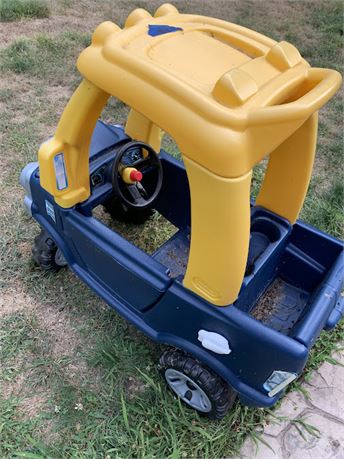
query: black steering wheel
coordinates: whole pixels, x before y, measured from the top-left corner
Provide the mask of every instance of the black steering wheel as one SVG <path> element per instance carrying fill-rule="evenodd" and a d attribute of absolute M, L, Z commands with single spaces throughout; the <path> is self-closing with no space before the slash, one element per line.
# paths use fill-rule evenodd
<path fill-rule="evenodd" d="M 136 141 L 130 141 L 121 147 L 117 153 L 112 168 L 112 182 L 113 188 L 116 194 L 125 205 L 130 208 L 142 209 L 150 206 L 158 195 L 161 189 L 163 177 L 163 172 L 161 162 L 158 155 L 152 147 L 144 142 Z"/>

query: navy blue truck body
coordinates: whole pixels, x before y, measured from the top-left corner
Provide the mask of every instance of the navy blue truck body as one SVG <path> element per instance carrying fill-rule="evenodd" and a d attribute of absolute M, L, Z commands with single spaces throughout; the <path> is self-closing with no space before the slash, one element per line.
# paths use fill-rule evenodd
<path fill-rule="evenodd" d="M 38 165 L 33 166 L 28 181 L 26 204 L 33 217 L 52 237 L 62 252 L 71 270 L 107 303 L 153 340 L 185 350 L 214 370 L 236 390 L 242 402 L 251 406 L 268 407 L 275 403 L 283 391 L 271 396 L 263 384 L 276 369 L 299 375 L 304 368 L 311 347 L 322 330 L 334 328 L 343 314 L 343 300 L 341 293 L 343 282 L 343 246 L 342 242 L 300 221 L 292 226 L 284 219 L 252 204 L 251 248 L 260 237 L 265 241 L 263 248 L 248 266 L 239 296 L 235 303 L 226 307 L 216 307 L 185 288 L 182 283 L 188 256 L 190 227 L 190 197 L 187 177 L 183 164 L 165 152 L 160 152 L 164 175 L 163 186 L 154 208 L 179 229 L 151 257 L 92 216 L 92 210 L 113 195 L 110 169 L 118 148 L 129 140 L 122 128 L 98 122 L 93 137 L 90 152 L 91 195 L 87 201 L 70 209 L 61 209 L 40 185 Z M 198 339 L 198 330 L 214 331 L 227 339 L 231 350 L 229 355 L 221 355 L 204 348 Z M 262 299 L 269 293 L 274 307 L 265 314 Z"/>

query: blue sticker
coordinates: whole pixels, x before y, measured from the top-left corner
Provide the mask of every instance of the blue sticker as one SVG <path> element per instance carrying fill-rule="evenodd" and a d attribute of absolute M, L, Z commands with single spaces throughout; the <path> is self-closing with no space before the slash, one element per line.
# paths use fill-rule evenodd
<path fill-rule="evenodd" d="M 148 25 L 148 34 L 151 36 L 157 36 L 169 33 L 178 31 L 182 31 L 183 29 L 179 27 L 177 27 L 166 25 Z"/>

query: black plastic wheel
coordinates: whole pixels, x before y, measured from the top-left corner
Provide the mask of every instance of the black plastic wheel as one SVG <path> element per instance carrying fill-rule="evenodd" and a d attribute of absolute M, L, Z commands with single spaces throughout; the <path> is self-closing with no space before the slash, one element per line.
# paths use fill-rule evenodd
<path fill-rule="evenodd" d="M 136 209 L 127 207 L 118 199 L 116 197 L 112 197 L 103 203 L 103 206 L 106 212 L 108 212 L 114 219 L 128 223 L 142 224 L 146 221 L 151 217 L 153 213 L 153 209 L 151 208 Z"/>
<path fill-rule="evenodd" d="M 48 232 L 42 229 L 39 235 L 35 238 L 33 247 L 32 248 L 32 255 L 35 263 L 39 266 L 46 271 L 56 272 L 57 271 L 67 264 L 61 252 L 54 241 L 51 237 Z"/>
<path fill-rule="evenodd" d="M 233 405 L 236 398 L 236 392 L 219 376 L 196 359 L 181 350 L 173 349 L 168 349 L 160 356 L 158 367 L 168 386 L 187 406 L 196 410 L 201 415 L 206 416 L 211 419 L 222 419 Z"/>

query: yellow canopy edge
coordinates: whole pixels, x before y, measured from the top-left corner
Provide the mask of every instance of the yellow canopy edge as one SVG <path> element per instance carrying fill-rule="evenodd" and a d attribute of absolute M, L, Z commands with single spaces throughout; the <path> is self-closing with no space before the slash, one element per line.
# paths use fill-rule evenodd
<path fill-rule="evenodd" d="M 67 208 L 87 199 L 90 194 L 88 163 L 88 151 L 94 126 L 109 96 L 114 96 L 132 108 L 126 126 L 126 131 L 132 138 L 149 143 L 159 151 L 162 133 L 167 132 L 174 138 L 183 156 L 189 180 L 191 197 L 191 247 L 184 285 L 214 305 L 224 306 L 235 302 L 242 283 L 247 259 L 250 229 L 250 183 L 253 166 L 269 155 L 268 170 L 256 203 L 275 212 L 293 223 L 300 212 L 309 183 L 315 151 L 317 130 L 317 111 L 335 94 L 341 83 L 341 74 L 331 69 L 311 68 L 292 44 L 284 41 L 278 42 L 246 28 L 214 18 L 180 13 L 173 5 L 163 4 L 152 16 L 143 9 L 134 10 L 128 17 L 123 29 L 110 22 L 101 23 L 94 32 L 91 45 L 82 52 L 77 63 L 79 71 L 85 78 L 70 100 L 62 116 L 54 137 L 41 146 L 39 153 L 41 183 L 60 206 Z M 64 190 L 57 190 L 53 162 L 59 152 L 64 152 L 68 185 Z"/>

